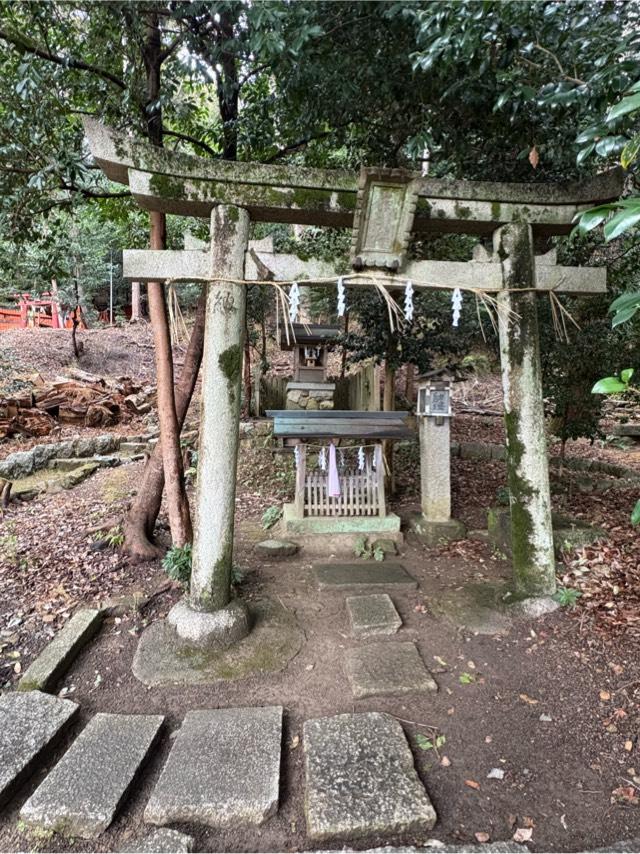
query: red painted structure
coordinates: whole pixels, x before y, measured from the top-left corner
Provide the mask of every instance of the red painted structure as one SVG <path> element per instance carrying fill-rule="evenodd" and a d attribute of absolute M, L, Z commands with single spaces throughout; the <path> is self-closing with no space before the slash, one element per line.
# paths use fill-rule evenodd
<path fill-rule="evenodd" d="M 18 302 L 18 309 L 0 307 L 0 331 L 4 329 L 35 327 L 47 327 L 57 329 L 61 328 L 57 302 L 52 297 L 51 293 L 44 293 L 40 299 L 33 298 L 27 293 L 15 295 Z"/>

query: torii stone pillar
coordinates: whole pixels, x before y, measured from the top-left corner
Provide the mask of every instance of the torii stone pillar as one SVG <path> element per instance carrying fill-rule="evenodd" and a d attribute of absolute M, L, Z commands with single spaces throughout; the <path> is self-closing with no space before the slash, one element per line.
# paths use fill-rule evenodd
<path fill-rule="evenodd" d="M 174 607 L 167 618 L 181 638 L 203 646 L 227 646 L 247 635 L 250 628 L 247 607 L 238 600 L 231 601 L 231 585 L 237 464 L 246 291 L 242 284 L 216 281 L 217 277 L 242 280 L 249 233 L 249 215 L 246 210 L 233 206 L 221 205 L 213 209 L 211 216 L 210 283 L 208 284 L 203 365 L 201 419 L 196 498 L 196 512 L 191 581 L 189 597 Z"/>
<path fill-rule="evenodd" d="M 537 294 L 532 290 L 514 291 L 535 288 L 535 264 L 531 225 L 512 223 L 494 232 L 494 250 L 502 270 L 503 290 L 497 295 L 501 311 L 499 331 L 507 445 L 507 468 L 510 499 L 513 566 L 516 593 L 525 596 L 540 596 L 553 594 L 556 588 L 555 567 L 547 450 L 545 434 L 537 310 Z M 507 311 L 516 312 L 518 319 L 506 319 Z"/>

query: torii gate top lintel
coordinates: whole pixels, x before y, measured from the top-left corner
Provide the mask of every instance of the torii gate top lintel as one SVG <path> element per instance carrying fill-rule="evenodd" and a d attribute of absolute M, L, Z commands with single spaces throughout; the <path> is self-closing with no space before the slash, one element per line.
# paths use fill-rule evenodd
<path fill-rule="evenodd" d="M 536 235 L 545 236 L 568 233 L 575 214 L 594 205 L 606 203 L 620 196 L 624 173 L 619 169 L 611 170 L 583 183 L 559 184 L 506 183 L 434 179 L 401 170 L 362 169 L 359 176 L 351 172 L 242 162 L 217 161 L 168 151 L 134 140 L 91 119 L 84 119 L 84 128 L 91 151 L 97 163 L 111 180 L 129 186 L 136 201 L 144 209 L 189 216 L 208 217 L 217 204 L 229 204 L 246 208 L 253 220 L 339 227 L 357 227 L 357 218 L 378 183 L 406 190 L 410 230 L 416 232 L 491 234 L 498 226 L 511 222 L 529 222 Z"/>

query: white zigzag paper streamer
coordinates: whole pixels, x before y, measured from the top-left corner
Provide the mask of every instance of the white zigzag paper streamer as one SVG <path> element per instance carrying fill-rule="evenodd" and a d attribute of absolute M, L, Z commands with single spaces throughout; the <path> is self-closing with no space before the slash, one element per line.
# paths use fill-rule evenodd
<path fill-rule="evenodd" d="M 296 469 L 299 469 L 300 465 L 300 449 L 298 445 L 297 445 L 295 446 L 294 447 L 294 453 L 295 463 Z"/>
<path fill-rule="evenodd" d="M 358 450 L 358 470 L 363 471 L 365 467 L 365 454 L 364 449 L 361 445 Z"/>
<path fill-rule="evenodd" d="M 291 286 L 289 292 L 289 316 L 292 323 L 296 321 L 299 312 L 300 294 L 300 290 L 297 282 L 294 282 Z"/>
<path fill-rule="evenodd" d="M 345 313 L 346 307 L 346 293 L 344 285 L 343 277 L 339 277 L 337 281 L 337 317 L 343 317 Z"/>
<path fill-rule="evenodd" d="M 459 288 L 455 288 L 452 295 L 452 307 L 453 311 L 452 326 L 457 327 L 461 316 L 461 312 L 463 297 L 461 290 Z"/>
<path fill-rule="evenodd" d="M 323 446 L 320 451 L 318 458 L 318 466 L 322 471 L 326 471 L 327 467 L 326 451 Z"/>
<path fill-rule="evenodd" d="M 413 321 L 414 310 L 413 297 L 414 291 L 411 280 L 408 280 L 405 286 L 404 297 L 404 317 L 409 322 Z"/>

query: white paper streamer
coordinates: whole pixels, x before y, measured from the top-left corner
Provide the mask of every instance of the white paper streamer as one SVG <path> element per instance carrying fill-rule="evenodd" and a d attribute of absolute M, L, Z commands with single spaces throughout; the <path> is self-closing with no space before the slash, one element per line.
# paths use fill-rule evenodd
<path fill-rule="evenodd" d="M 291 286 L 289 292 L 289 316 L 292 323 L 296 321 L 298 315 L 300 299 L 300 290 L 297 282 L 294 282 Z"/>
<path fill-rule="evenodd" d="M 413 297 L 414 291 L 411 280 L 407 280 L 404 293 L 404 317 L 409 322 L 413 321 L 414 310 Z"/>
<path fill-rule="evenodd" d="M 318 458 L 318 466 L 322 471 L 326 471 L 327 467 L 326 449 L 323 447 L 320 451 Z"/>
<path fill-rule="evenodd" d="M 364 448 L 360 445 L 358 452 L 358 470 L 363 471 L 365 467 L 365 455 Z"/>
<path fill-rule="evenodd" d="M 457 328 L 460 319 L 463 297 L 461 290 L 459 288 L 455 288 L 452 295 L 452 308 L 453 310 L 452 325 Z"/>
<path fill-rule="evenodd" d="M 337 281 L 337 317 L 343 317 L 345 313 L 346 307 L 346 293 L 344 285 L 343 277 L 339 277 Z"/>
<path fill-rule="evenodd" d="M 300 469 L 300 449 L 298 445 L 294 445 L 294 454 L 296 470 Z"/>
<path fill-rule="evenodd" d="M 344 452 L 341 448 L 339 451 L 339 455 L 340 467 L 344 468 L 346 464 Z"/>

